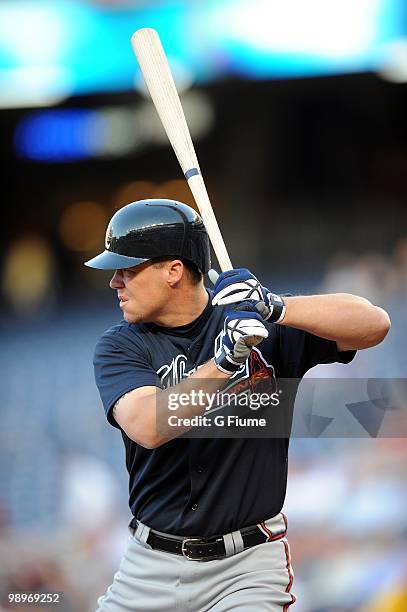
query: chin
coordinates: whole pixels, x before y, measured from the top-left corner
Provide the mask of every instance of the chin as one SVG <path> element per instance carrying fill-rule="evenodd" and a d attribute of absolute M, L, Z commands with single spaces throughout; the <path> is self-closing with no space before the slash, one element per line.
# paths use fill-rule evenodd
<path fill-rule="evenodd" d="M 143 320 L 143 318 L 141 314 L 129 313 L 124 312 L 123 315 L 124 320 L 129 323 L 135 323 L 142 322 Z"/>

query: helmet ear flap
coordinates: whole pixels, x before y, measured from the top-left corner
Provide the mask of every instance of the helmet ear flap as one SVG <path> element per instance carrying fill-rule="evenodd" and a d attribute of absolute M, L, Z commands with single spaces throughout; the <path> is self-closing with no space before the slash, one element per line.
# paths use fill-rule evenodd
<path fill-rule="evenodd" d="M 100 269 L 116 269 L 134 266 L 149 260 L 161 257 L 168 258 L 182 258 L 196 266 L 201 273 L 205 273 L 211 268 L 209 238 L 201 217 L 197 212 L 185 204 L 177 201 L 164 199 L 149 199 L 131 203 L 118 210 L 109 222 L 105 237 L 105 251 L 84 264 L 88 266 Z"/>

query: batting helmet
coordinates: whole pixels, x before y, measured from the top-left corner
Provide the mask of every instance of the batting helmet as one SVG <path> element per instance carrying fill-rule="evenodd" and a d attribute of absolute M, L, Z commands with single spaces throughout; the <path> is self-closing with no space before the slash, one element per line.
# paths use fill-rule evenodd
<path fill-rule="evenodd" d="M 183 258 L 195 264 L 202 273 L 206 273 L 210 268 L 210 255 L 208 235 L 200 215 L 187 205 L 176 201 L 165 199 L 149 199 L 134 202 L 125 206 L 115 213 L 108 225 L 105 240 L 105 251 L 84 264 L 90 267 L 100 269 L 121 269 L 135 266 L 158 257 Z"/>

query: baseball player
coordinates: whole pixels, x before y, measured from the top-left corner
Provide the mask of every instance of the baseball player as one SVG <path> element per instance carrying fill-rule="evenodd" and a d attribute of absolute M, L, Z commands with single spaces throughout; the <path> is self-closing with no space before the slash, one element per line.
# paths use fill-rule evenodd
<path fill-rule="evenodd" d="M 293 579 L 285 515 L 281 512 L 286 491 L 288 436 L 191 436 L 193 420 L 211 413 L 210 392 L 194 402 L 192 391 L 232 387 L 247 393 L 254 379 L 273 383 L 277 377 L 299 380 L 315 364 L 351 361 L 356 351 L 380 343 L 391 325 L 386 312 L 362 298 L 346 294 L 281 297 L 270 292 L 246 268 L 220 274 L 213 291 L 204 287 L 203 276 L 210 268 L 208 236 L 199 214 L 184 204 L 170 200 L 142 200 L 123 207 L 113 216 L 107 228 L 105 251 L 85 264 L 93 268 L 115 270 L 109 286 L 116 291 L 124 319 L 104 333 L 97 343 L 94 360 L 95 376 L 108 421 L 122 433 L 126 454 L 126 464 L 129 474 L 130 536 L 125 554 L 111 586 L 98 601 L 98 612 L 235 611 L 286 611 L 296 599 L 291 591 Z M 182 399 L 167 419 L 173 397 Z M 253 336 L 262 341 L 253 348 Z"/>

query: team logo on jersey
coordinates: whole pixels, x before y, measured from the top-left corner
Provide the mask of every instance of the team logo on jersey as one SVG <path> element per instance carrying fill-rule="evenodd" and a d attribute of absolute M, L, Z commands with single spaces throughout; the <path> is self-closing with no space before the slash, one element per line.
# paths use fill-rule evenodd
<path fill-rule="evenodd" d="M 187 356 L 180 354 L 172 360 L 170 364 L 163 365 L 158 369 L 157 374 L 159 375 L 164 388 L 172 387 L 177 384 L 183 379 L 187 377 L 191 372 L 186 372 L 186 368 Z"/>
<path fill-rule="evenodd" d="M 259 393 L 266 393 L 271 395 L 277 391 L 277 384 L 274 367 L 266 361 L 260 350 L 253 346 L 251 353 L 241 369 L 230 379 L 230 383 L 226 390 L 230 393 L 238 395 L 247 391 Z"/>
<path fill-rule="evenodd" d="M 254 347 L 245 363 L 241 367 L 231 378 L 228 385 L 223 391 L 237 395 L 241 393 L 250 392 L 273 394 L 277 391 L 277 384 L 274 367 L 269 364 L 258 348 Z M 182 354 L 178 354 L 171 362 L 160 367 L 157 371 L 164 388 L 172 387 L 191 375 L 200 367 L 186 370 L 187 357 Z M 218 341 L 220 343 L 220 334 L 215 340 L 215 352 Z"/>

